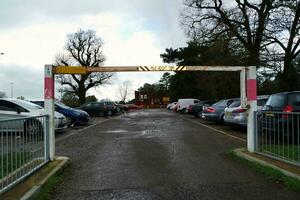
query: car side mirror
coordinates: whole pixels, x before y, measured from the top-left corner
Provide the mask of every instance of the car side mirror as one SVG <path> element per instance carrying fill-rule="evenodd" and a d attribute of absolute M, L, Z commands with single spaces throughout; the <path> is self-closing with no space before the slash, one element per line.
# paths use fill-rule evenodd
<path fill-rule="evenodd" d="M 20 108 L 17 108 L 16 111 L 19 115 L 21 112 Z"/>

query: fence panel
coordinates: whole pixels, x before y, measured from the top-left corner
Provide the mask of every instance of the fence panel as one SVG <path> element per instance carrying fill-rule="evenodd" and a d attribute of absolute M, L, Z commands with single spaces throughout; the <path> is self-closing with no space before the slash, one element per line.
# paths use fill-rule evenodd
<path fill-rule="evenodd" d="M 262 111 L 256 113 L 256 152 L 270 157 L 279 160 L 284 161 L 296 165 L 300 166 L 300 113 L 284 112 L 276 112 Z"/>
<path fill-rule="evenodd" d="M 38 116 L 36 117 L 20 118 L 5 120 L 0 120 L 0 194 L 4 192 L 22 180 L 35 171 L 47 162 L 48 162 L 48 157 L 46 149 L 48 143 L 47 138 L 47 128 L 49 121 L 48 116 Z"/>

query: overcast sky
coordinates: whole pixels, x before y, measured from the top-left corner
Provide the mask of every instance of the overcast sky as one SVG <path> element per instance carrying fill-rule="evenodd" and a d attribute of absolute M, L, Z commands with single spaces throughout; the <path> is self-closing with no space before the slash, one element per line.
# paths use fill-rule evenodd
<path fill-rule="evenodd" d="M 184 46 L 187 40 L 179 23 L 179 14 L 182 8 L 182 0 L 109 0 L 53 0 L 49 1 L 33 0 L 0 0 L 1 9 L 0 16 L 0 51 L 5 54 L 0 56 L 0 64 L 1 68 L 0 79 L 0 91 L 4 91 L 10 97 L 10 88 L 13 81 L 14 97 L 23 96 L 28 99 L 43 99 L 43 65 L 52 63 L 56 54 L 62 51 L 66 40 L 66 35 L 80 29 L 93 29 L 104 41 L 103 53 L 106 57 L 105 65 L 109 66 L 116 65 L 159 65 L 163 64 L 159 55 L 164 52 L 164 48 Z M 112 85 L 89 92 L 95 95 L 100 99 L 107 98 L 115 99 L 116 89 L 119 83 L 127 80 L 131 81 L 134 89 L 142 85 L 146 82 L 153 83 L 159 79 L 162 73 L 118 73 Z"/>

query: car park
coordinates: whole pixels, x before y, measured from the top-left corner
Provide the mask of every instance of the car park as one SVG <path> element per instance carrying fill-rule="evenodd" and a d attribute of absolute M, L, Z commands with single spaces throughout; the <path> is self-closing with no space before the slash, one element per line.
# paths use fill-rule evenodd
<path fill-rule="evenodd" d="M 240 99 L 227 99 L 219 101 L 214 104 L 210 106 L 204 106 L 203 108 L 202 115 L 202 119 L 210 121 L 213 121 L 219 123 L 223 123 L 224 121 L 224 112 L 225 108 L 229 106 L 229 105 L 235 101 L 237 101 Z"/>
<path fill-rule="evenodd" d="M 176 111 L 178 112 L 187 113 L 187 108 L 189 105 L 193 105 L 199 103 L 200 101 L 201 100 L 190 98 L 186 98 L 184 99 L 179 99 L 176 105 Z"/>
<path fill-rule="evenodd" d="M 79 107 L 78 109 L 83 110 L 89 114 L 91 116 L 104 116 L 104 113 L 106 110 L 108 115 L 113 115 L 119 112 L 119 108 L 117 106 L 114 102 L 104 101 L 100 102 L 88 102 Z"/>
<path fill-rule="evenodd" d="M 237 101 L 235 101 L 225 108 L 224 122 L 225 124 L 242 126 L 245 127 L 247 126 L 247 116 L 248 116 L 247 112 L 247 108 L 243 108 L 241 105 L 241 101 L 239 100 Z M 268 101 L 269 95 L 265 95 L 261 96 L 258 96 L 257 99 L 257 110 L 260 111 L 266 103 Z"/>
<path fill-rule="evenodd" d="M 0 120 L 16 119 L 20 118 L 29 117 L 35 117 L 45 115 L 47 114 L 45 110 L 40 106 L 27 101 L 16 99 L 0 99 Z M 57 131 L 62 130 L 66 128 L 66 124 L 67 122 L 65 116 L 57 112 L 55 112 L 55 130 Z M 25 126 L 28 121 L 25 121 L 23 125 L 21 126 L 18 124 L 14 124 L 10 123 L 10 129 L 16 130 L 17 129 L 23 130 Z M 37 122 L 33 124 L 36 126 L 42 126 L 41 122 Z M 0 128 L 4 128 L 5 127 L 0 127 Z"/>
<path fill-rule="evenodd" d="M 67 106 L 62 103 L 58 102 L 55 102 L 55 111 L 60 113 L 62 114 L 66 117 L 67 125 L 67 126 L 76 125 L 85 124 L 89 122 L 90 117 L 87 112 L 84 111 L 79 109 L 75 109 Z M 41 106 L 44 107 L 44 101 L 31 101 L 31 102 Z"/>

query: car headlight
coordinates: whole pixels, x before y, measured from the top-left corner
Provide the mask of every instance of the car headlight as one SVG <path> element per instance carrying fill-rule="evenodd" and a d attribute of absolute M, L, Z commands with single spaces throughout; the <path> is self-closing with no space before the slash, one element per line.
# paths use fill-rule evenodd
<path fill-rule="evenodd" d="M 77 112 L 72 113 L 76 116 L 80 116 L 81 114 Z"/>

